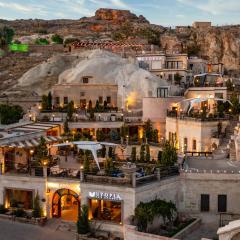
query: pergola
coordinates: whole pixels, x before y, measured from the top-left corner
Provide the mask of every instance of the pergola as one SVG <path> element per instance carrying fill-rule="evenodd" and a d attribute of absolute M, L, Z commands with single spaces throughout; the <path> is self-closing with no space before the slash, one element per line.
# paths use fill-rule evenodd
<path fill-rule="evenodd" d="M 97 151 L 102 149 L 102 146 L 115 147 L 119 145 L 117 144 L 105 142 L 101 142 L 87 141 L 72 141 L 74 142 L 69 142 L 58 144 L 53 145 L 53 147 L 57 147 L 72 146 L 74 145 L 77 146 L 78 149 L 84 150 L 88 150 L 92 152 L 93 156 L 99 170 L 100 170 L 99 160 L 98 159 L 97 155 Z"/>
<path fill-rule="evenodd" d="M 194 98 L 186 99 L 178 103 L 178 105 L 179 105 L 184 102 L 187 102 L 188 104 L 188 109 L 187 113 L 189 114 L 189 112 L 193 109 L 194 105 L 194 104 L 199 103 L 205 102 L 211 100 L 218 102 L 225 102 L 223 103 L 227 102 L 231 105 L 234 105 L 228 100 L 219 98 L 209 97 L 204 97 L 200 98 Z"/>

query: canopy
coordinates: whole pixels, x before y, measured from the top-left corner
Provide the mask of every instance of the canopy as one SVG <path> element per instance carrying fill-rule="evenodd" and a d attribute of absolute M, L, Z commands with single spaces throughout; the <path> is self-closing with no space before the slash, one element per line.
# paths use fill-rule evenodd
<path fill-rule="evenodd" d="M 203 97 L 205 98 L 201 98 L 187 99 L 183 101 L 185 101 L 189 100 L 190 104 L 189 108 L 188 113 L 192 110 L 194 104 L 197 103 L 205 102 L 209 100 L 219 101 L 226 102 L 227 102 L 231 105 L 233 104 L 228 100 L 219 98 L 207 97 Z"/>
<path fill-rule="evenodd" d="M 100 167 L 97 155 L 97 150 L 98 150 L 102 149 L 102 145 L 98 142 L 88 141 L 73 141 L 75 142 L 70 142 L 58 144 L 52 145 L 57 147 L 66 146 L 76 145 L 78 149 L 87 150 L 91 151 L 93 155 L 95 161 L 100 171 Z"/>

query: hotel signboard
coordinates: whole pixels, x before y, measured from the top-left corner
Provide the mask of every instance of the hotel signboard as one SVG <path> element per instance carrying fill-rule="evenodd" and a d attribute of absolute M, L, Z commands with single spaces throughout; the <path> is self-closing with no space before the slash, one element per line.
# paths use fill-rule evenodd
<path fill-rule="evenodd" d="M 94 192 L 89 192 L 88 196 L 91 198 L 95 199 L 106 200 L 116 201 L 120 201 L 122 200 L 122 196 L 121 198 L 120 194 L 116 193 L 112 193 L 100 192 L 92 191 Z"/>

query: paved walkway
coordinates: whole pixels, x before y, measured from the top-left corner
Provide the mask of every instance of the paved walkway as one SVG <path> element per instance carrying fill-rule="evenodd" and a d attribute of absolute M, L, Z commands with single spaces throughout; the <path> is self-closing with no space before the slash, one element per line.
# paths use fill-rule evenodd
<path fill-rule="evenodd" d="M 21 223 L 9 221 L 10 220 L 0 220 L 0 239 L 3 240 L 48 240 L 46 239 L 55 240 L 75 240 L 75 234 L 72 232 L 68 232 L 58 231 L 56 230 L 57 222 L 55 225 L 52 221 L 44 227 Z"/>
<path fill-rule="evenodd" d="M 216 234 L 218 227 L 214 224 L 206 223 L 208 224 L 201 224 L 199 228 L 194 231 L 185 238 L 182 240 L 201 240 L 202 238 L 213 239 L 217 239 L 217 234 Z"/>

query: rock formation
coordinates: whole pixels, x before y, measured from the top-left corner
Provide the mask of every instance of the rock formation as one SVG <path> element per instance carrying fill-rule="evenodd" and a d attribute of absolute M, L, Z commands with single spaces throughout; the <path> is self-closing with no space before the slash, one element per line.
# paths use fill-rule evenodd
<path fill-rule="evenodd" d="M 151 97 L 156 96 L 156 91 L 157 87 L 168 85 L 166 81 L 157 77 L 149 72 L 142 69 L 131 59 L 124 59 L 119 56 L 109 52 L 100 50 L 93 50 L 80 53 L 76 55 L 69 56 L 61 55 L 54 57 L 43 63 L 31 69 L 20 78 L 17 85 L 10 91 L 15 91 L 18 89 L 28 89 L 29 92 L 34 91 L 40 95 L 49 91 L 52 85 L 58 83 L 62 84 L 81 83 L 82 77 L 87 76 L 91 76 L 90 80 L 90 84 L 109 84 L 118 86 L 118 101 L 122 103 L 122 99 L 128 99 L 130 103 L 130 107 L 141 108 L 142 100 L 143 97 Z M 51 82 L 45 80 L 50 76 L 55 76 L 54 80 Z M 58 81 L 55 80 L 59 76 Z"/>

